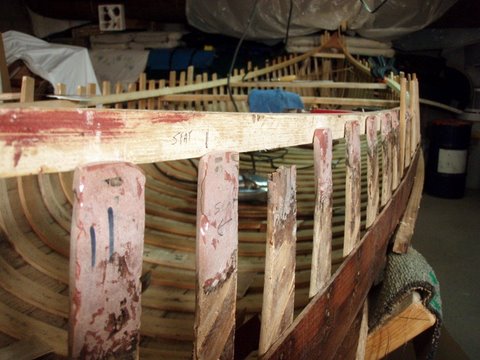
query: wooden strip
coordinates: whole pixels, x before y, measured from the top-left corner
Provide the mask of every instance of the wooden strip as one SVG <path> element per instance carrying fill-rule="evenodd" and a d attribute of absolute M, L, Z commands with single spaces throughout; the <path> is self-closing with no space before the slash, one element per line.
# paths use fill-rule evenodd
<path fill-rule="evenodd" d="M 31 336 L 26 339 L 18 341 L 6 347 L 0 348 L 0 358 L 7 360 L 28 360 L 40 358 L 44 356 L 53 352 L 53 349 L 35 336 Z"/>
<path fill-rule="evenodd" d="M 409 108 L 406 112 L 406 116 L 405 118 L 406 122 L 405 151 L 405 168 L 409 167 L 411 162 L 412 150 L 411 138 L 412 124 L 412 116 L 410 111 Z"/>
<path fill-rule="evenodd" d="M 436 320 L 435 316 L 422 304 L 420 296 L 417 292 L 413 292 L 398 308 L 389 320 L 369 334 L 366 347 L 366 359 L 372 360 L 386 357 L 390 353 L 402 346 L 435 324 Z"/>
<path fill-rule="evenodd" d="M 398 186 L 400 181 L 399 158 L 399 153 L 400 149 L 399 142 L 399 113 L 396 111 L 392 111 L 386 115 L 391 117 L 392 130 L 391 131 L 392 155 L 392 190 L 395 190 Z"/>
<path fill-rule="evenodd" d="M 384 206 L 389 200 L 391 196 L 392 192 L 392 128 L 392 124 L 391 117 L 384 113 L 381 118 L 381 128 L 382 150 L 382 187 L 381 202 L 381 206 Z"/>
<path fill-rule="evenodd" d="M 374 99 L 354 98 L 348 98 L 326 97 L 302 96 L 301 99 L 306 104 L 326 104 L 333 105 L 356 106 L 383 107 L 394 107 L 400 105 L 397 100 Z M 216 95 L 212 94 L 174 94 L 172 95 L 167 95 L 160 97 L 164 101 L 180 102 L 191 101 L 197 102 L 227 101 L 231 101 L 230 95 L 224 95 L 220 94 Z M 248 95 L 233 95 L 234 100 L 238 102 L 246 102 L 248 99 Z M 201 83 L 201 77 L 197 76 L 197 83 Z M 200 104 L 195 105 L 200 109 Z"/>
<path fill-rule="evenodd" d="M 21 93 L 0 93 L 0 101 L 11 101 L 18 100 L 18 102 L 21 98 Z"/>
<path fill-rule="evenodd" d="M 345 155 L 346 169 L 345 202 L 345 223 L 344 240 L 343 255 L 348 256 L 356 244 L 360 239 L 360 213 L 361 201 L 360 197 L 361 193 L 361 155 L 360 148 L 359 125 L 358 121 L 353 121 L 345 123 L 345 131 L 346 151 Z"/>
<path fill-rule="evenodd" d="M 58 95 L 66 95 L 66 84 L 62 83 L 57 83 L 55 87 L 55 94 Z"/>
<path fill-rule="evenodd" d="M 0 32 L 0 85 L 1 85 L 0 89 L 0 93 L 4 92 L 5 93 L 10 93 L 11 91 L 11 86 L 9 73 L 5 55 L 5 52 L 3 38 L 3 36 Z"/>
<path fill-rule="evenodd" d="M 27 76 L 23 76 L 22 79 L 21 91 L 20 98 L 20 102 L 33 102 L 34 100 L 34 92 L 35 82 L 34 78 Z"/>
<path fill-rule="evenodd" d="M 414 75 L 414 101 L 416 120 L 416 141 L 417 139 L 416 146 L 420 145 L 421 139 L 421 116 L 420 112 L 419 91 L 419 84 L 415 74 Z"/>
<path fill-rule="evenodd" d="M 343 82 L 329 81 L 328 79 L 319 81 L 309 80 L 281 81 L 260 81 L 238 82 L 230 84 L 232 88 L 239 87 L 244 88 L 259 87 L 278 88 L 276 87 L 285 88 L 318 88 L 341 89 L 387 89 L 387 85 L 380 83 L 358 82 Z"/>
<path fill-rule="evenodd" d="M 138 90 L 140 91 L 144 91 L 146 90 L 147 80 L 146 75 L 145 73 L 141 73 L 139 77 L 139 81 Z M 142 99 L 138 101 L 138 109 L 145 109 L 146 107 L 146 101 L 143 99 Z"/>
<path fill-rule="evenodd" d="M 32 108 L 18 110 L 0 109 L 0 176 L 15 176 L 43 172 L 41 173 L 68 171 L 81 164 L 99 161 L 127 161 L 137 163 L 146 163 L 199 157 L 213 150 L 222 150 L 227 147 L 235 151 L 242 152 L 292 146 L 311 143 L 316 128 L 331 128 L 333 140 L 344 136 L 344 122 L 359 118 L 357 114 L 334 115 L 308 114 L 285 114 L 211 113 L 146 111 L 136 111 L 109 109 L 67 109 L 47 110 Z M 364 123 L 360 129 L 364 132 Z"/>
<path fill-rule="evenodd" d="M 406 167 L 405 163 L 406 145 L 406 137 L 407 133 L 406 124 L 406 109 L 407 105 L 406 100 L 407 102 L 406 95 L 406 78 L 403 76 L 401 76 L 400 81 L 400 99 L 399 122 L 399 174 L 400 178 L 402 177 Z"/>
<path fill-rule="evenodd" d="M 423 188 L 425 175 L 424 158 L 421 151 L 416 171 L 415 180 L 407 208 L 400 223 L 395 235 L 393 249 L 394 252 L 399 254 L 406 253 L 410 245 L 419 211 Z"/>
<path fill-rule="evenodd" d="M 154 110 L 155 108 L 155 99 L 153 98 L 149 98 L 147 104 L 147 108 L 150 110 Z M 155 80 L 149 80 L 148 83 L 148 90 L 153 91 L 151 90 L 155 90 L 156 83 Z"/>
<path fill-rule="evenodd" d="M 363 306 L 362 313 L 361 324 L 360 328 L 357 348 L 356 357 L 357 360 L 364 360 L 365 358 L 366 349 L 368 336 L 368 299 L 366 299 Z"/>
<path fill-rule="evenodd" d="M 374 116 L 368 116 L 366 123 L 367 151 L 367 188 L 368 198 L 367 203 L 366 226 L 368 228 L 372 225 L 376 218 L 378 213 L 379 201 L 380 196 L 379 181 L 378 147 L 377 125 L 378 121 L 378 117 Z"/>
<path fill-rule="evenodd" d="M 196 263 L 196 295 L 194 359 L 233 359 L 237 281 L 238 221 L 238 153 L 222 153 L 218 152 L 209 154 L 200 159 L 198 174 L 197 218 Z"/>
<path fill-rule="evenodd" d="M 119 82 L 118 81 L 115 85 L 115 94 L 121 94 L 123 91 L 122 84 Z M 121 109 L 122 108 L 122 104 L 123 103 L 119 102 L 115 104 L 115 108 L 117 109 Z"/>
<path fill-rule="evenodd" d="M 144 201 L 144 191 L 145 177 L 138 168 L 126 163 L 110 163 L 80 167 L 75 170 L 73 187 L 75 195 L 72 220 L 70 260 L 70 307 L 69 354 L 74 359 L 89 357 L 98 358 L 138 356 L 139 334 L 141 310 L 140 300 L 141 288 L 140 280 L 142 265 L 145 208 Z"/>
<path fill-rule="evenodd" d="M 96 84 L 94 83 L 88 83 L 86 87 L 86 90 L 85 95 L 88 97 L 95 96 L 96 94 Z"/>
<path fill-rule="evenodd" d="M 314 140 L 314 159 L 316 190 L 314 217 L 312 264 L 309 296 L 313 298 L 327 282 L 331 275 L 331 255 L 332 233 L 332 212 L 333 192 L 332 169 L 332 137 L 330 129 L 319 129 L 315 131 Z"/>
<path fill-rule="evenodd" d="M 295 257 L 296 235 L 296 167 L 286 168 L 281 167 L 271 175 L 268 183 L 267 238 L 265 264 L 265 279 L 263 296 L 262 315 L 259 348 L 259 355 L 264 354 L 293 321 L 295 284 Z"/>
<path fill-rule="evenodd" d="M 412 168 L 408 169 L 406 176 L 389 203 L 383 209 L 372 226 L 365 234 L 359 246 L 355 248 L 332 278 L 325 290 L 315 296 L 279 339 L 264 356 L 265 359 L 293 359 L 304 360 L 311 359 L 311 354 L 317 354 L 323 359 L 335 359 L 336 352 L 350 328 L 355 316 L 359 312 L 374 281 L 385 264 L 385 256 L 389 239 L 399 221 L 407 203 L 412 185 L 417 160 L 415 156 Z"/>
<path fill-rule="evenodd" d="M 137 87 L 136 83 L 132 83 L 128 84 L 128 93 L 134 93 L 136 91 L 136 87 Z M 127 104 L 127 108 L 130 109 L 136 109 L 136 105 L 135 101 L 129 101 Z"/>

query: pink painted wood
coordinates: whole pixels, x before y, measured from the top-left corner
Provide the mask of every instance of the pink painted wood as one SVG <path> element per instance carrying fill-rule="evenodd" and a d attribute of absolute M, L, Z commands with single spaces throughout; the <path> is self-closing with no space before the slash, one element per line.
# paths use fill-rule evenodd
<path fill-rule="evenodd" d="M 332 218 L 332 196 L 333 192 L 332 169 L 332 135 L 330 129 L 317 129 L 314 135 L 314 161 L 316 188 L 316 194 L 314 218 L 312 264 L 309 295 L 311 297 L 315 296 L 326 283 L 331 275 Z"/>
<path fill-rule="evenodd" d="M 72 359 L 88 359 L 111 358 L 137 359 L 138 355 L 139 333 L 141 310 L 140 298 L 141 292 L 140 280 L 142 265 L 145 215 L 144 196 L 145 177 L 139 169 L 133 165 L 125 163 L 102 163 L 79 167 L 75 170 L 73 188 L 75 196 L 72 219 L 70 261 L 70 309 L 69 354 Z"/>
<path fill-rule="evenodd" d="M 367 203 L 366 226 L 367 228 L 371 226 L 377 217 L 378 211 L 380 194 L 379 193 L 379 175 L 378 152 L 377 120 L 377 116 L 369 116 L 366 121 L 367 154 L 367 190 L 368 196 Z"/>
<path fill-rule="evenodd" d="M 237 278 L 238 216 L 238 153 L 227 153 L 217 152 L 206 155 L 201 158 L 199 165 L 197 204 L 196 288 L 195 338 L 194 359 L 233 359 Z"/>
<path fill-rule="evenodd" d="M 282 166 L 269 176 L 268 189 L 267 230 L 265 264 L 265 274 L 262 309 L 262 316 L 259 346 L 259 355 L 265 354 L 271 346 L 290 325 L 293 321 L 294 309 L 295 282 L 296 246 L 296 215 L 297 211 L 296 196 L 296 166 L 286 168 Z"/>
<path fill-rule="evenodd" d="M 381 128 L 382 150 L 382 184 L 381 205 L 383 206 L 390 200 L 392 193 L 392 167 L 393 169 L 392 160 L 392 125 L 391 116 L 387 116 L 387 114 L 382 114 L 381 121 Z"/>
<path fill-rule="evenodd" d="M 346 158 L 345 157 L 346 167 L 345 214 L 344 246 L 343 251 L 343 256 L 348 256 L 353 249 L 356 243 L 360 240 L 361 204 L 361 152 L 359 132 L 359 125 L 358 121 L 352 121 L 345 124 Z"/>

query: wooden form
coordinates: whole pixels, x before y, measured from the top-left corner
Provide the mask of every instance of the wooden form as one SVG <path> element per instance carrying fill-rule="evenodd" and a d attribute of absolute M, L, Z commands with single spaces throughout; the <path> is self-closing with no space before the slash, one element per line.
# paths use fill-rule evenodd
<path fill-rule="evenodd" d="M 278 185 L 271 192 L 270 219 L 264 224 L 249 224 L 241 226 L 265 226 L 269 229 L 264 260 L 239 265 L 272 275 L 265 280 L 260 353 L 265 358 L 310 358 L 314 352 L 327 359 L 337 354 L 364 354 L 365 337 L 366 295 L 383 264 L 386 245 L 406 206 L 417 163 L 419 137 L 415 104 L 405 107 L 405 119 L 411 116 L 413 121 L 394 124 L 399 109 L 369 113 L 333 114 L 231 114 L 189 112 L 143 111 L 143 107 L 168 107 L 164 101 L 153 102 L 143 98 L 127 97 L 134 109 L 0 109 L 0 175 L 4 177 L 72 170 L 79 166 L 100 161 L 125 161 L 141 163 L 203 157 L 198 166 L 197 225 L 190 228 L 197 232 L 196 267 L 193 254 L 180 257 L 173 252 L 158 262 L 158 249 L 146 245 L 145 259 L 158 265 L 173 264 L 180 270 L 167 273 L 188 290 L 188 280 L 183 280 L 183 269 L 195 271 L 196 298 L 185 304 L 176 304 L 180 310 L 195 309 L 195 329 L 183 328 L 181 319 L 154 319 L 146 314 L 142 319 L 143 333 L 152 337 L 159 336 L 194 341 L 194 358 L 232 358 L 235 309 L 256 308 L 235 299 L 238 287 L 244 294 L 255 280 L 240 280 L 237 270 L 237 258 L 239 250 L 237 214 L 238 168 L 238 152 L 253 151 L 314 143 L 315 171 L 315 222 L 312 272 L 309 258 L 295 257 L 295 236 L 306 237 L 296 228 L 305 220 L 294 221 L 294 207 L 291 201 L 295 181 L 291 170 L 282 170 L 273 177 Z M 345 219 L 335 225 L 332 214 L 339 201 L 331 192 L 333 182 L 345 184 Z M 385 146 L 381 162 L 393 165 L 381 177 L 391 189 L 382 198 L 382 208 L 379 214 L 379 162 L 376 156 L 378 146 Z M 405 159 L 410 165 L 402 176 L 399 166 L 396 185 L 393 166 L 401 161 L 394 158 L 393 147 L 400 146 L 402 137 L 411 141 L 410 147 L 405 146 Z M 345 153 L 344 173 L 332 168 L 332 140 L 346 141 L 340 151 Z M 144 297 L 144 303 L 161 310 L 164 299 L 183 296 L 178 292 L 166 295 L 158 288 Z M 310 295 L 311 301 L 293 322 L 293 298 Z M 184 97 L 178 105 L 189 109 L 189 101 L 195 102 L 195 106 L 229 107 L 221 97 L 207 104 Z M 362 162 L 360 138 L 364 133 L 367 138 L 367 179 L 361 179 Z M 367 232 L 360 238 L 362 212 L 360 205 L 363 196 L 367 197 Z M 331 276 L 332 245 L 334 251 L 345 256 L 343 264 Z M 170 83 L 192 85 L 195 80 L 191 71 L 186 77 L 171 74 Z M 48 343 L 57 353 L 66 354 L 61 344 L 65 331 L 56 338 L 48 337 Z M 194 203 L 176 204 L 172 202 L 170 210 L 150 205 L 148 212 L 165 213 L 179 206 L 191 207 Z M 92 236 L 87 231 L 89 255 L 81 257 L 92 265 Z M 27 178 L 18 182 L 25 201 L 25 190 L 34 187 Z M 180 234 L 189 233 L 170 220 L 167 228 Z M 310 289 L 295 289 L 295 281 L 307 282 L 311 277 Z M 23 336 L 9 328 L 6 321 L 0 328 L 18 339 Z M 343 241 L 332 244 L 332 233 L 346 235 Z M 275 63 L 272 75 L 278 78 L 285 75 Z M 170 241 L 150 233 L 148 241 Z M 168 189 L 163 189 L 154 181 L 152 187 L 163 191 L 162 196 L 168 197 Z M 368 194 L 361 194 L 361 181 L 367 183 Z M 61 269 L 47 269 L 63 280 Z M 149 348 L 144 354 L 153 358 L 159 353 Z M 10 317 L 19 322 L 26 318 L 11 312 Z M 175 216 L 188 218 L 194 224 L 195 218 L 178 212 Z M 143 78 L 139 88 L 153 87 Z M 7 186 L 2 183 L 0 199 L 7 193 Z M 302 272 L 300 278 L 294 277 L 295 265 Z M 413 86 L 411 102 L 419 101 Z M 378 130 L 382 131 L 380 145 L 376 142 Z M 178 163 L 179 170 L 195 171 Z M 33 294 L 28 294 L 30 301 L 39 303 Z M 137 322 L 129 320 L 127 325 L 135 328 Z M 14 223 L 7 214 L 0 217 Z M 82 328 L 87 328 L 88 321 L 81 321 Z M 277 306 L 282 306 L 286 311 L 275 311 Z M 0 307 L 0 317 L 8 313 Z M 303 88 L 302 92 L 309 95 L 309 88 Z M 275 214 L 274 208 L 286 210 Z M 297 250 L 306 251 L 301 243 Z M 64 314 L 60 304 L 57 313 Z M 100 351 L 109 351 L 106 344 Z M 195 91 L 205 91 L 200 85 Z M 37 329 L 41 326 L 30 320 Z M 28 208 L 27 200 L 21 206 Z"/>

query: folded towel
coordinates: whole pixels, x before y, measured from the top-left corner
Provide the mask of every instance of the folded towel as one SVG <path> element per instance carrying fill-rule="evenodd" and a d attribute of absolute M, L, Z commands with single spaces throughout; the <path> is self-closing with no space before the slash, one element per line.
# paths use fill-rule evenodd
<path fill-rule="evenodd" d="M 260 90 L 254 89 L 249 94 L 248 100 L 250 109 L 251 112 L 264 113 L 282 113 L 287 112 L 290 110 L 303 110 L 304 108 L 303 102 L 298 94 L 277 89 L 273 90 Z"/>

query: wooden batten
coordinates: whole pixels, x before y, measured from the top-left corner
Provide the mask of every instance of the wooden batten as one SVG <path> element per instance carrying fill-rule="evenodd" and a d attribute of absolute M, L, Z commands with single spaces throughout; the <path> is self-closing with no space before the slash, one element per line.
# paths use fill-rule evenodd
<path fill-rule="evenodd" d="M 288 327 L 293 322 L 294 305 L 296 246 L 296 168 L 295 166 L 288 168 L 281 167 L 271 175 L 268 186 L 267 237 L 265 263 L 265 277 L 263 297 L 262 314 L 259 348 L 259 354 L 263 355 Z"/>
<path fill-rule="evenodd" d="M 345 131 L 346 151 L 345 155 L 346 169 L 345 202 L 345 226 L 344 237 L 343 256 L 348 256 L 356 244 L 360 239 L 360 210 L 361 202 L 360 198 L 361 188 L 361 155 L 360 148 L 359 125 L 358 121 L 353 121 L 345 123 Z"/>
<path fill-rule="evenodd" d="M 396 189 L 400 182 L 399 157 L 400 146 L 399 145 L 399 115 L 397 111 L 390 111 L 391 123 L 392 127 L 391 132 L 392 162 L 391 160 L 392 174 L 392 191 Z"/>
<path fill-rule="evenodd" d="M 138 90 L 141 91 L 145 91 L 147 88 L 147 80 L 146 75 L 145 73 L 141 73 L 139 77 L 138 86 Z M 138 109 L 145 109 L 146 107 L 146 100 L 144 99 L 142 99 L 138 101 Z"/>
<path fill-rule="evenodd" d="M 235 319 L 237 284 L 238 214 L 238 153 L 224 153 L 216 152 L 204 156 L 200 159 L 198 174 L 197 214 L 196 269 L 196 295 L 194 359 L 232 359 L 234 348 Z"/>
<path fill-rule="evenodd" d="M 407 84 L 405 76 L 400 76 L 400 98 L 399 121 L 399 175 L 401 180 L 406 167 L 405 165 L 406 161 L 405 159 L 406 153 L 406 148 L 407 126 L 406 121 L 407 113 L 406 115 L 407 107 L 407 98 L 406 100 Z"/>
<path fill-rule="evenodd" d="M 378 213 L 380 196 L 379 183 L 379 173 L 378 150 L 378 141 L 377 130 L 379 121 L 377 116 L 369 116 L 366 121 L 367 154 L 367 189 L 368 197 L 367 204 L 366 227 L 368 228 L 372 225 L 376 218 Z"/>
<path fill-rule="evenodd" d="M 70 249 L 70 288 L 69 355 L 72 359 L 95 358 L 137 358 L 140 340 L 141 290 L 140 276 L 142 272 L 143 242 L 145 219 L 144 190 L 145 178 L 141 171 L 133 165 L 124 163 L 86 165 L 75 170 L 73 189 L 75 197 L 73 208 Z"/>
<path fill-rule="evenodd" d="M 392 119 L 390 114 L 386 113 L 381 115 L 381 131 L 382 153 L 382 183 L 381 202 L 381 206 L 385 206 L 385 205 L 390 199 L 392 192 L 392 177 L 393 173 L 392 154 Z"/>
<path fill-rule="evenodd" d="M 319 129 L 315 131 L 314 140 L 314 154 L 315 182 L 316 196 L 315 201 L 313 239 L 312 264 L 309 297 L 315 296 L 326 283 L 331 275 L 332 218 L 333 183 L 332 178 L 332 137 L 330 129 Z"/>
<path fill-rule="evenodd" d="M 24 76 L 22 78 L 21 92 L 20 95 L 20 102 L 33 102 L 34 100 L 34 93 L 35 81 L 32 77 Z"/>

